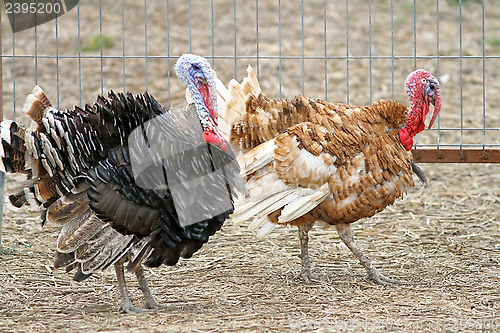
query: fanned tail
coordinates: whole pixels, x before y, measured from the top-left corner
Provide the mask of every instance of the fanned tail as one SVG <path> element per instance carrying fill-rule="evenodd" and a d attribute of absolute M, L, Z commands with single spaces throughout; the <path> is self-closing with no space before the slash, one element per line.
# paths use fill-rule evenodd
<path fill-rule="evenodd" d="M 234 79 L 229 82 L 227 90 L 223 84 L 217 86 L 218 95 L 223 97 L 224 102 L 219 105 L 219 129 L 221 132 L 230 143 L 238 143 L 236 138 L 232 131 L 233 126 L 243 120 L 246 112 L 246 105 L 248 101 L 261 95 L 261 89 L 254 71 L 250 64 L 247 68 L 248 75 L 243 79 L 241 84 Z"/>
<path fill-rule="evenodd" d="M 25 165 L 25 155 L 26 149 L 24 140 L 26 129 L 25 127 L 10 120 L 4 120 L 0 125 L 1 136 L 0 155 L 0 171 L 12 173 L 24 173 L 29 174 L 29 170 L 26 170 Z"/>
<path fill-rule="evenodd" d="M 57 248 L 54 265 L 55 268 L 66 267 L 67 271 L 78 268 L 73 278 L 76 281 L 81 281 L 88 277 L 95 271 L 107 268 L 125 255 L 134 244 L 133 235 L 123 235 L 116 231 L 107 223 L 98 218 L 90 208 L 86 190 L 76 194 L 69 193 L 57 200 L 47 211 L 47 220 L 59 224 L 63 224 L 58 237 Z"/>
<path fill-rule="evenodd" d="M 234 79 L 229 82 L 227 90 L 223 83 L 218 80 L 217 85 L 219 113 L 219 129 L 222 134 L 231 145 L 232 148 L 237 156 L 240 149 L 240 144 L 238 136 L 233 131 L 233 127 L 245 119 L 247 101 L 258 98 L 261 94 L 261 89 L 254 71 L 250 64 L 247 68 L 248 75 L 243 79 L 241 84 Z"/>
<path fill-rule="evenodd" d="M 54 159 L 60 159 L 51 152 L 51 143 L 46 134 L 46 129 L 44 123 L 44 117 L 52 107 L 50 102 L 40 86 L 36 86 L 28 96 L 23 111 L 31 117 L 31 124 L 30 128 L 10 120 L 4 120 L 0 125 L 1 129 L 0 162 L 0 171 L 5 172 L 26 174 L 29 180 L 21 189 L 9 197 L 12 204 L 17 207 L 25 205 L 39 206 L 47 202 L 53 202 L 62 194 L 61 177 L 57 175 L 53 178 L 52 169 L 57 163 Z"/>
<path fill-rule="evenodd" d="M 48 98 L 41 88 L 37 84 L 33 89 L 31 93 L 27 97 L 25 104 L 22 111 L 29 115 L 32 121 L 30 129 L 34 131 L 44 131 L 43 119 L 46 114 L 47 109 L 52 107 L 52 105 Z"/>
<path fill-rule="evenodd" d="M 322 115 L 326 112 L 324 102 L 313 100 L 303 96 L 298 96 L 291 100 L 279 100 L 269 98 L 263 95 L 255 73 L 250 65 L 247 70 L 248 75 L 244 78 L 240 84 L 233 79 L 228 86 L 227 93 L 221 88 L 221 95 L 227 96 L 224 103 L 219 106 L 219 126 L 221 131 L 226 138 L 237 155 L 240 150 L 245 152 L 272 139 L 289 127 L 309 120 L 309 116 Z"/>

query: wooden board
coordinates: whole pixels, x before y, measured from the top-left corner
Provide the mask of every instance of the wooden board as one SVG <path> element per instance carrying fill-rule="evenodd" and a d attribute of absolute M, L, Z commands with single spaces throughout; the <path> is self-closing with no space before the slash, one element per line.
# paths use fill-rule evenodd
<path fill-rule="evenodd" d="M 500 163 L 500 149 L 496 148 L 485 149 L 479 148 L 442 148 L 438 149 L 433 147 L 431 148 L 425 147 L 427 148 L 420 148 L 412 150 L 413 157 L 416 162 L 423 163 Z"/>

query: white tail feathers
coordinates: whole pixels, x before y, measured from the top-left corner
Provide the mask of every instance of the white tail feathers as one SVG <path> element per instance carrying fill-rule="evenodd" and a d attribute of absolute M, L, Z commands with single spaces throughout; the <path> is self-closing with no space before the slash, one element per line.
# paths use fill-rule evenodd
<path fill-rule="evenodd" d="M 256 230 L 260 228 L 257 233 L 257 238 L 261 239 L 267 236 L 274 229 L 276 225 L 270 221 L 268 220 L 267 216 L 265 216 L 260 218 L 256 217 L 253 221 L 248 227 L 249 230 Z"/>
<path fill-rule="evenodd" d="M 5 120 L 1 122 L 0 126 L 0 130 L 1 140 L 7 142 L 10 146 L 11 140 L 11 135 L 10 130 L 12 122 L 13 121 L 7 120 Z M 0 144 L 0 157 L 6 157 L 5 152 L 3 146 L 3 144 Z M 0 171 L 5 172 L 5 168 L 0 158 L 1 167 L 0 165 Z"/>
<path fill-rule="evenodd" d="M 262 225 L 257 233 L 257 238 L 263 238 L 270 234 L 270 232 L 274 229 L 276 225 L 268 220 L 266 220 Z"/>
<path fill-rule="evenodd" d="M 9 144 L 11 144 L 11 135 L 10 128 L 11 130 L 12 121 L 10 120 L 5 120 L 1 122 L 1 134 L 2 140 L 4 140 Z M 2 150 L 2 157 L 4 156 L 3 153 L 3 147 Z"/>
<path fill-rule="evenodd" d="M 261 168 L 273 160 L 274 152 L 277 146 L 275 145 L 274 140 L 271 140 L 259 145 L 250 151 L 239 157 L 238 160 L 241 170 L 241 175 L 245 176 L 250 174 Z"/>
<path fill-rule="evenodd" d="M 26 101 L 23 108 L 23 112 L 29 115 L 32 120 L 31 124 L 30 129 L 34 131 L 38 128 L 43 127 L 43 118 L 46 114 L 48 109 L 51 108 L 51 104 L 45 93 L 43 91 L 37 84 L 33 89 L 31 93 L 27 96 Z"/>
<path fill-rule="evenodd" d="M 231 142 L 231 127 L 242 119 L 245 109 L 247 100 L 250 95 L 257 97 L 261 93 L 261 89 L 254 71 L 250 65 L 247 67 L 247 75 L 240 84 L 234 79 L 230 81 L 227 89 L 223 84 L 217 86 L 218 96 L 221 96 L 221 101 L 219 103 L 219 129 L 228 142 Z"/>
<path fill-rule="evenodd" d="M 255 73 L 252 67 L 249 65 L 247 68 L 247 72 L 248 76 L 244 78 L 241 85 L 242 85 L 244 92 L 248 95 L 253 94 L 256 98 L 261 92 L 260 84 L 259 84 Z"/>
<path fill-rule="evenodd" d="M 212 73 L 216 82 L 217 92 L 217 101 L 219 116 L 219 130 L 221 130 L 220 127 L 220 112 L 221 108 L 222 108 L 226 107 L 229 94 L 228 90 L 223 83 L 217 76 L 215 70 L 212 69 Z M 188 88 L 187 87 L 185 91 L 185 95 L 186 103 L 189 104 L 194 103 L 194 100 Z M 227 133 L 223 132 L 223 135 L 226 139 L 226 134 Z"/>
<path fill-rule="evenodd" d="M 5 141 L 9 146 L 11 143 L 11 130 L 12 121 L 10 120 L 5 120 L 1 122 L 0 127 L 0 134 L 1 138 L 0 145 L 0 157 L 6 157 L 6 156 L 2 142 Z M 0 158 L 0 171 L 5 173 L 6 169 L 2 158 Z"/>
<path fill-rule="evenodd" d="M 248 229 L 253 230 L 260 228 L 256 237 L 264 237 L 270 233 L 276 224 L 272 223 L 267 217 L 267 215 L 282 208 L 281 214 L 278 218 L 278 224 L 285 224 L 292 221 L 297 218 L 302 216 L 316 207 L 327 198 L 330 193 L 328 183 L 326 183 L 318 189 L 299 188 L 287 189 L 277 193 L 267 192 L 269 195 L 253 201 L 251 199 L 236 206 L 236 209 L 231 218 L 233 222 L 237 223 L 254 218 Z"/>
<path fill-rule="evenodd" d="M 38 201 L 37 200 L 34 193 L 32 192 L 31 192 L 30 188 L 26 187 L 24 190 L 25 197 L 27 201 L 28 204 L 32 207 L 37 207 L 41 205 L 42 204 Z"/>
<path fill-rule="evenodd" d="M 44 100 L 45 94 L 41 88 L 37 84 L 33 89 L 31 93 L 27 96 L 26 101 L 24 105 L 23 110 L 24 113 L 28 113 L 33 106 L 34 102 L 36 101 L 40 101 Z"/>
<path fill-rule="evenodd" d="M 278 219 L 279 223 L 286 223 L 292 221 L 297 218 L 305 214 L 310 211 L 324 201 L 330 193 L 329 187 L 328 183 L 326 183 L 318 189 L 314 191 L 310 194 L 304 196 L 300 196 L 287 204 L 282 211 L 280 216 Z"/>

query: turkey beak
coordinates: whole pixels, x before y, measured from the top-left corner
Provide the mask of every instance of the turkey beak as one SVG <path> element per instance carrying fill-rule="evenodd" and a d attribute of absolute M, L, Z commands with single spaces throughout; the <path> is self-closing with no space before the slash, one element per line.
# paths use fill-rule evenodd
<path fill-rule="evenodd" d="M 440 94 L 439 83 L 436 79 L 432 78 L 427 81 L 427 83 L 425 87 L 425 93 L 430 103 L 434 104 L 434 109 L 432 117 L 429 123 L 428 128 L 429 129 L 431 128 L 439 113 L 441 109 L 441 99 Z"/>
<path fill-rule="evenodd" d="M 207 80 L 203 77 L 198 77 L 198 79 L 197 77 L 198 81 L 208 86 L 208 84 Z"/>

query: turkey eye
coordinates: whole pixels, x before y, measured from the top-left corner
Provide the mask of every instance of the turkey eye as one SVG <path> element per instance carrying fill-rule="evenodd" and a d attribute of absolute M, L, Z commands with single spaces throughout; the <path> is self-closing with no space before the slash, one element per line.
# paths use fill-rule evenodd
<path fill-rule="evenodd" d="M 200 66 L 195 64 L 194 63 L 193 68 L 196 70 L 200 70 Z"/>
<path fill-rule="evenodd" d="M 432 91 L 433 89 L 434 91 L 435 87 L 434 83 L 430 83 L 429 87 Z"/>

